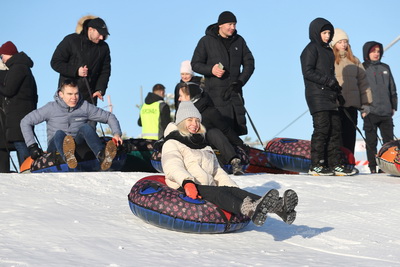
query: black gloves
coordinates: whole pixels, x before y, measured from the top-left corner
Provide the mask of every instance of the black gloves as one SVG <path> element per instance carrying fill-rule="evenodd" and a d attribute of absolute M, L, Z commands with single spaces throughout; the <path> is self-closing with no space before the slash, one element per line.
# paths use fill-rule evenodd
<path fill-rule="evenodd" d="M 346 101 L 345 100 L 342 94 L 340 92 L 337 97 L 337 99 L 339 103 L 340 106 L 343 107 Z"/>
<path fill-rule="evenodd" d="M 229 100 L 233 92 L 237 94 L 238 93 L 242 93 L 243 82 L 239 80 L 236 81 L 231 83 L 230 85 L 225 92 L 224 96 L 223 97 L 224 100 Z"/>
<path fill-rule="evenodd" d="M 28 148 L 30 155 L 33 160 L 35 160 L 41 156 L 43 155 L 43 153 L 42 149 L 39 148 L 37 143 L 33 143 L 35 144 L 30 145 Z"/>
<path fill-rule="evenodd" d="M 328 79 L 326 83 L 326 86 L 330 88 L 330 89 L 339 93 L 341 92 L 342 88 L 339 84 L 336 79 Z"/>
<path fill-rule="evenodd" d="M 239 80 L 238 80 L 234 82 L 229 86 L 232 87 L 232 91 L 236 93 L 241 93 L 242 91 L 243 83 Z"/>

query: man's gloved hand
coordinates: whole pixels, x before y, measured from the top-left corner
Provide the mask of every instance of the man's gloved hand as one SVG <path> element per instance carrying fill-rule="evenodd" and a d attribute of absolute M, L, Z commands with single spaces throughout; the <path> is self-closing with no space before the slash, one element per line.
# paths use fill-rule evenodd
<path fill-rule="evenodd" d="M 230 87 L 232 87 L 232 91 L 236 93 L 241 93 L 242 91 L 243 84 L 242 81 L 238 80 L 236 81 L 231 83 Z"/>
<path fill-rule="evenodd" d="M 201 196 L 199 196 L 198 191 L 196 187 L 195 183 L 191 182 L 193 181 L 189 181 L 184 184 L 184 189 L 187 196 L 193 199 L 201 198 Z"/>
<path fill-rule="evenodd" d="M 328 79 L 327 83 L 326 81 L 326 86 L 330 88 L 330 89 L 339 93 L 341 92 L 342 88 L 339 84 L 336 79 Z"/>
<path fill-rule="evenodd" d="M 339 93 L 337 97 L 337 99 L 339 103 L 339 104 L 342 108 L 344 106 L 346 101 L 345 100 L 342 94 Z"/>
<path fill-rule="evenodd" d="M 361 108 L 361 113 L 363 117 L 367 116 L 370 112 L 370 106 L 368 105 L 362 105 Z"/>
<path fill-rule="evenodd" d="M 43 155 L 43 153 L 42 149 L 39 148 L 37 143 L 33 143 L 35 144 L 30 145 L 28 148 L 30 155 L 33 160 L 35 160 L 41 156 Z"/>
<path fill-rule="evenodd" d="M 223 97 L 224 100 L 229 100 L 233 92 L 234 93 L 242 93 L 242 91 L 243 83 L 239 80 L 236 81 L 231 83 L 230 85 L 225 92 L 224 96 Z"/>

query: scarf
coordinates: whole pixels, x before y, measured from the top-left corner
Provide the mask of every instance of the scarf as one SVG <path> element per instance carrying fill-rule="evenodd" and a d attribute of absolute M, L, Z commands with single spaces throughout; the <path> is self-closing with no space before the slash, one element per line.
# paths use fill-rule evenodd
<path fill-rule="evenodd" d="M 180 131 L 176 130 L 170 133 L 165 139 L 165 141 L 172 139 L 178 141 L 192 149 L 201 149 L 207 146 L 208 145 L 203 135 L 199 134 L 192 134 L 189 136 L 183 136 L 178 132 Z"/>

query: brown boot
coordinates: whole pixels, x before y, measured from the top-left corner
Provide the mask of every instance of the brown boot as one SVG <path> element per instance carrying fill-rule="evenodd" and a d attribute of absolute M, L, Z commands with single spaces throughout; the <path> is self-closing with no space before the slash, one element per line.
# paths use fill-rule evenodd
<path fill-rule="evenodd" d="M 75 155 L 74 156 L 76 145 L 75 147 L 75 142 L 72 136 L 68 135 L 64 137 L 63 144 L 63 151 L 65 159 L 66 162 L 69 168 L 75 169 L 77 166 L 77 161 Z"/>
<path fill-rule="evenodd" d="M 112 140 L 111 140 L 107 142 L 105 147 L 104 150 L 99 153 L 98 159 L 100 162 L 100 166 L 103 171 L 107 170 L 111 167 L 113 159 L 115 158 L 117 152 L 117 148 L 115 144 Z"/>

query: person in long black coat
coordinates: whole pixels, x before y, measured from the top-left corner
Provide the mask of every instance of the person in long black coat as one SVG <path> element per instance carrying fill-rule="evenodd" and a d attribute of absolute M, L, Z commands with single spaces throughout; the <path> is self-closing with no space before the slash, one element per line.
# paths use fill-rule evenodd
<path fill-rule="evenodd" d="M 15 148 L 17 152 L 19 164 L 21 165 L 25 158 L 29 156 L 20 127 L 20 122 L 24 116 L 36 108 L 38 99 L 36 82 L 31 70 L 34 63 L 24 52 L 19 52 L 14 44 L 10 41 L 3 44 L 0 48 L 0 53 L 4 62 L 8 69 L 4 74 L 4 79 L 0 82 L 1 108 L 2 121 L 1 125 L 4 138 L 0 143 L 0 147 L 7 152 Z M 9 172 L 9 165 L 4 161 L 9 161 L 8 157 L 1 156 L 2 165 L 1 172 Z"/>
<path fill-rule="evenodd" d="M 330 22 L 323 18 L 316 18 L 310 23 L 309 30 L 310 43 L 304 49 L 300 57 L 302 70 L 305 86 L 305 95 L 308 106 L 313 119 L 313 125 L 314 129 L 311 139 L 311 164 L 309 173 L 313 175 L 347 175 L 351 174 L 352 170 L 347 169 L 340 160 L 341 132 L 341 122 L 338 109 L 339 105 L 337 99 L 343 104 L 344 99 L 341 95 L 341 89 L 335 77 L 334 61 L 335 59 L 334 54 L 329 45 L 334 35 L 334 27 Z"/>
<path fill-rule="evenodd" d="M 2 108 L 3 106 L 4 101 L 4 97 L 0 94 L 0 173 L 10 172 L 9 150 L 14 150 L 13 145 L 8 143 L 6 140 L 5 133 L 5 129 L 4 125 L 5 121 L 5 115 Z M 7 70 L 7 68 L 5 64 L 0 60 L 0 84 L 2 84 L 4 80 Z"/>
<path fill-rule="evenodd" d="M 248 134 L 245 115 L 246 111 L 244 107 L 242 87 L 247 83 L 254 71 L 254 58 L 243 37 L 236 33 L 236 18 L 234 14 L 226 10 L 219 15 L 218 22 L 207 27 L 205 36 L 201 38 L 196 47 L 191 62 L 192 68 L 194 72 L 204 75 L 205 79 L 205 90 L 214 102 L 215 106 L 238 135 L 243 135 Z"/>
<path fill-rule="evenodd" d="M 90 16 L 85 16 L 80 19 L 75 33 L 67 35 L 59 44 L 54 52 L 51 61 L 51 66 L 56 72 L 60 73 L 59 84 L 59 88 L 64 80 L 69 79 L 77 80 L 80 94 L 84 100 L 96 105 L 98 97 L 102 100 L 108 86 L 109 78 L 111 74 L 111 60 L 109 47 L 105 40 L 109 34 L 106 24 L 101 18 Z"/>

